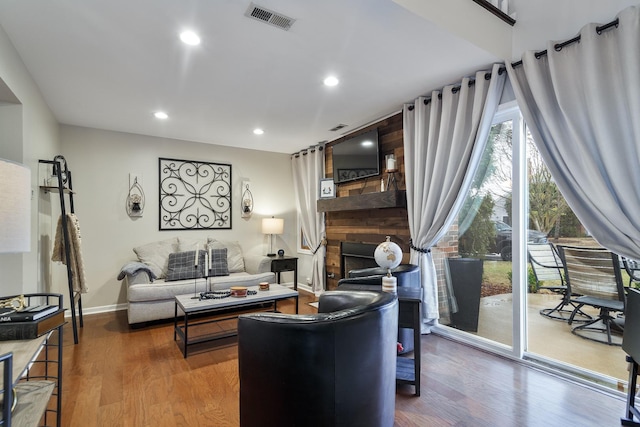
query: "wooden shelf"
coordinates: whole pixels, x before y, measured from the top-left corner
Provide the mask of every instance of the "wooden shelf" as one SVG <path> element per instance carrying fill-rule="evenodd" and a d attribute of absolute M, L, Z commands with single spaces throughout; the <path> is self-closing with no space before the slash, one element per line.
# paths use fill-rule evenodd
<path fill-rule="evenodd" d="M 59 187 L 55 186 L 40 186 L 40 189 L 44 190 L 45 194 L 50 192 L 53 193 L 59 193 Z M 64 189 L 63 187 L 63 192 L 67 194 L 76 194 L 73 191 L 65 187 Z"/>
<path fill-rule="evenodd" d="M 15 391 L 17 395 L 17 404 L 12 416 L 12 426 L 37 426 L 45 411 L 56 384 L 51 381 L 29 381 L 22 382 L 15 386 Z"/>
<path fill-rule="evenodd" d="M 362 194 L 358 195 L 328 199 L 321 199 L 317 201 L 317 212 L 324 212 L 351 211 L 357 210 L 406 207 L 406 191 L 401 190 L 397 191 L 388 191 Z"/>

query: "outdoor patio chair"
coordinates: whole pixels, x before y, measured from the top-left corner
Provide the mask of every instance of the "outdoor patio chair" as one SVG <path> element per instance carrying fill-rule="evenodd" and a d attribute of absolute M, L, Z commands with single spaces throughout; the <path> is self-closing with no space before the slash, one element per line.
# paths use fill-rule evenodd
<path fill-rule="evenodd" d="M 611 330 L 623 332 L 624 326 L 624 318 L 612 316 L 616 312 L 624 314 L 626 298 L 620 269 L 618 256 L 604 248 L 558 246 L 558 251 L 564 266 L 565 278 L 571 301 L 577 305 L 570 317 L 568 322 L 570 326 L 574 319 L 574 315 L 584 306 L 591 306 L 599 310 L 599 315 L 594 319 L 573 328 L 572 333 L 584 338 L 613 345 L 621 345 L 621 334 L 615 335 Z"/>
<path fill-rule="evenodd" d="M 629 287 L 632 287 L 633 282 L 640 284 L 640 261 L 635 260 L 624 257 L 620 257 L 622 261 L 622 265 L 629 276 Z"/>
<path fill-rule="evenodd" d="M 560 302 L 554 307 L 540 310 L 540 314 L 546 317 L 557 320 L 568 321 L 570 316 L 576 308 L 576 304 L 571 301 L 563 275 L 564 271 L 564 267 L 556 248 L 552 243 L 548 243 L 534 244 L 532 243 L 527 245 L 529 260 L 536 282 L 537 289 L 544 289 L 562 295 Z M 574 321 L 587 321 L 593 318 L 579 310 L 574 317 Z"/>

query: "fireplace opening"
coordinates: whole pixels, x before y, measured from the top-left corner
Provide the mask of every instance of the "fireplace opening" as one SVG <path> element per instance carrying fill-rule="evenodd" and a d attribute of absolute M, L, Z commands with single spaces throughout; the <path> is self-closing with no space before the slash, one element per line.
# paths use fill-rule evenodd
<path fill-rule="evenodd" d="M 379 244 L 350 242 L 341 242 L 340 248 L 340 266 L 341 278 L 347 277 L 349 271 L 359 269 L 374 267 L 378 267 L 374 257 L 374 252 L 378 245 Z"/>

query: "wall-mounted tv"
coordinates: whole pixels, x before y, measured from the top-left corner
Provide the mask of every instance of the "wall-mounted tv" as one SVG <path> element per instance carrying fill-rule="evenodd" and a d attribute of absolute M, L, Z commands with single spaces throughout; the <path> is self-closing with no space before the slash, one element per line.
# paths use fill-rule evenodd
<path fill-rule="evenodd" d="M 378 131 L 375 129 L 367 132 L 339 142 L 333 145 L 332 160 L 333 158 L 333 178 L 335 183 L 341 183 L 378 175 L 380 174 L 379 155 Z"/>

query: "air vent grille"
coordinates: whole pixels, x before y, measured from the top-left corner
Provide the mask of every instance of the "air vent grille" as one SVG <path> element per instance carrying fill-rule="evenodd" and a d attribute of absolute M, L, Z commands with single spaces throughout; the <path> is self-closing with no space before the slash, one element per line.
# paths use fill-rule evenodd
<path fill-rule="evenodd" d="M 335 127 L 330 129 L 330 131 L 334 132 L 342 129 L 348 126 L 349 125 L 344 124 L 340 124 L 336 126 Z"/>
<path fill-rule="evenodd" d="M 266 8 L 251 3 L 244 15 L 248 17 L 279 28 L 288 31 L 296 20 L 275 12 Z"/>

